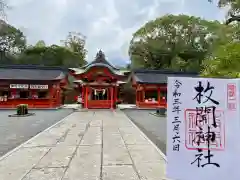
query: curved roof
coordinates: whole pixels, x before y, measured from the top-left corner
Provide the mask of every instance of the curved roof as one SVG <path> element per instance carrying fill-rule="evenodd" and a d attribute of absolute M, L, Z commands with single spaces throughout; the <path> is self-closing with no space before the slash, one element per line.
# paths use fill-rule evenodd
<path fill-rule="evenodd" d="M 103 67 L 108 68 L 111 72 L 112 73 L 116 75 L 124 76 L 126 72 L 130 72 L 129 71 L 121 70 L 115 67 L 108 62 L 105 58 L 105 57 L 104 53 L 100 50 L 97 54 L 95 60 L 88 64 L 82 67 L 78 68 L 70 68 L 68 69 L 74 71 L 75 75 L 80 74 L 86 73 L 90 69 L 94 67 Z"/>
<path fill-rule="evenodd" d="M 78 75 L 76 74 L 81 74 L 85 73 L 91 69 L 93 67 L 97 67 L 95 66 L 100 67 L 105 67 L 107 68 L 114 74 L 122 76 L 125 75 L 126 71 L 127 72 L 129 71 L 121 70 L 116 70 L 111 67 L 111 66 L 105 64 L 99 63 L 94 64 L 90 65 L 84 69 L 80 68 L 70 68 L 68 69 L 74 71 L 75 74 Z"/>
<path fill-rule="evenodd" d="M 106 60 L 105 55 L 101 50 L 96 54 L 95 60 L 88 64 L 82 67 L 81 68 L 85 69 L 89 67 L 90 66 L 92 67 L 93 66 L 106 65 L 113 69 L 114 70 L 121 70 L 115 67 Z"/>

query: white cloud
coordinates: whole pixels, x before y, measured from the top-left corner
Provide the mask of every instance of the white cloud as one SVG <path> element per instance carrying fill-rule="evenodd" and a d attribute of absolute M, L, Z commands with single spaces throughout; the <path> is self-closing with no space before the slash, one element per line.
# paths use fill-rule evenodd
<path fill-rule="evenodd" d="M 225 15 L 216 6 L 216 4 L 210 4 L 205 0 L 121 0 L 87 0 L 17 0 L 9 0 L 9 4 L 13 7 L 8 13 L 8 21 L 24 31 L 28 38 L 28 43 L 35 43 L 39 40 L 44 40 L 47 44 L 60 43 L 60 40 L 64 39 L 69 31 L 75 31 L 80 32 L 87 36 L 87 43 L 86 45 L 89 52 L 88 56 L 88 60 L 91 61 L 95 55 L 98 49 L 102 49 L 110 61 L 116 64 L 118 64 L 128 60 L 128 46 L 133 33 L 147 21 L 168 13 L 176 14 L 183 13 L 199 16 L 209 19 L 222 19 Z"/>

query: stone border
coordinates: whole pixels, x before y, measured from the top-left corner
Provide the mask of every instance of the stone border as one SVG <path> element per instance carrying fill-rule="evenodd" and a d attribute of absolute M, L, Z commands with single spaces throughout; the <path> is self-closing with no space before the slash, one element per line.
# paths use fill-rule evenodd
<path fill-rule="evenodd" d="M 151 115 L 158 117 L 167 117 L 166 113 L 165 115 L 159 115 L 155 113 L 148 113 Z"/>
<path fill-rule="evenodd" d="M 21 115 L 16 114 L 10 115 L 7 116 L 9 117 L 26 117 L 35 115 L 35 113 L 27 113 L 29 114 Z"/>
<path fill-rule="evenodd" d="M 141 130 L 138 126 L 137 128 L 137 125 L 133 122 L 132 121 L 122 110 L 122 114 L 123 112 L 124 114 L 130 122 L 135 128 L 139 130 L 140 134 L 145 138 L 146 138 L 147 142 L 148 140 L 149 142 L 157 151 L 163 158 L 167 163 L 167 158 L 165 154 L 150 140 Z"/>
<path fill-rule="evenodd" d="M 17 151 L 25 145 L 31 141 L 35 139 L 43 133 L 47 131 L 57 125 L 61 123 L 65 120 L 71 115 L 73 114 L 73 112 L 71 113 L 64 118 L 52 125 L 46 129 L 37 134 L 28 140 L 24 142 L 18 146 L 8 152 L 4 155 L 0 157 L 0 161 L 1 161 L 3 160 L 16 151 Z"/>

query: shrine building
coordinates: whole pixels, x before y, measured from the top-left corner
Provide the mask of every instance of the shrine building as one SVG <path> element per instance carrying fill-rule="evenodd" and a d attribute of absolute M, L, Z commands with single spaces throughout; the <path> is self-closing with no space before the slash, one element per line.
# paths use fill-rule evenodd
<path fill-rule="evenodd" d="M 116 105 L 119 100 L 119 89 L 123 87 L 121 86 L 126 83 L 126 75 L 127 71 L 123 71 L 117 68 L 112 65 L 106 60 L 103 52 L 99 51 L 96 56 L 95 60 L 85 66 L 78 68 L 69 68 L 69 72 L 75 79 L 76 87 L 80 93 L 82 98 L 82 103 L 84 108 L 101 108 L 112 109 L 116 108 Z"/>
<path fill-rule="evenodd" d="M 28 108 L 56 108 L 62 106 L 62 92 L 68 83 L 68 78 L 67 71 L 62 68 L 58 67 L 46 67 L 42 66 L 22 65 L 8 65 L 4 66 L 0 66 L 0 108 L 14 108 L 20 104 L 28 104 Z"/>
<path fill-rule="evenodd" d="M 166 108 L 167 106 L 167 78 L 172 76 L 185 77 L 195 77 L 199 75 L 196 73 L 178 72 L 163 70 L 152 70 L 140 69 L 138 70 L 134 70 L 132 73 L 131 78 L 132 84 L 135 89 L 136 99 L 136 106 L 139 108 L 148 108 L 152 109 L 159 108 Z"/>

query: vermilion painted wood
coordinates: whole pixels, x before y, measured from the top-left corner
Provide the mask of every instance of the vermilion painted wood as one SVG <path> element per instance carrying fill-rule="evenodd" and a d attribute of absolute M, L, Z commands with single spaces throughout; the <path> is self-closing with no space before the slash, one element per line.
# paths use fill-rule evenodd
<path fill-rule="evenodd" d="M 66 86 L 68 82 L 67 77 L 59 81 L 42 81 L 40 82 L 32 80 L 30 81 L 26 81 L 22 80 L 18 81 L 13 80 L 9 81 L 4 80 L 0 80 L 1 82 L 2 88 L 5 87 L 9 92 L 14 94 L 17 90 L 15 89 L 9 89 L 10 84 L 48 84 L 49 89 L 48 90 L 48 96 L 47 98 L 39 99 L 30 99 L 32 98 L 24 99 L 19 99 L 21 98 L 15 99 L 7 99 L 7 101 L 0 101 L 0 109 L 7 108 L 16 108 L 17 105 L 22 104 L 28 104 L 29 109 L 30 108 L 56 108 L 61 106 L 62 104 L 62 92 L 63 90 Z M 37 90 L 30 90 L 28 91 L 34 92 Z"/>
<path fill-rule="evenodd" d="M 76 73 L 70 71 L 70 74 L 78 80 L 88 79 L 88 81 L 94 81 L 96 82 L 94 86 L 93 85 L 83 84 L 81 88 L 79 88 L 79 94 L 82 94 L 82 98 L 84 103 L 84 108 L 86 108 L 93 109 L 91 108 L 97 109 L 95 108 L 104 109 L 115 108 L 114 103 L 115 105 L 118 100 L 117 96 L 118 90 L 118 86 L 116 86 L 116 82 L 122 78 L 122 77 L 115 74 L 111 72 L 108 68 L 104 67 L 91 67 L 87 72 L 80 74 L 74 74 Z M 89 100 L 88 97 L 92 92 L 92 88 L 97 89 L 104 89 L 108 88 L 108 99 L 106 100 Z M 110 82 L 108 86 L 102 84 L 102 82 L 106 82 L 106 80 Z M 99 72 L 103 72 L 100 75 L 99 74 L 98 76 Z"/>

